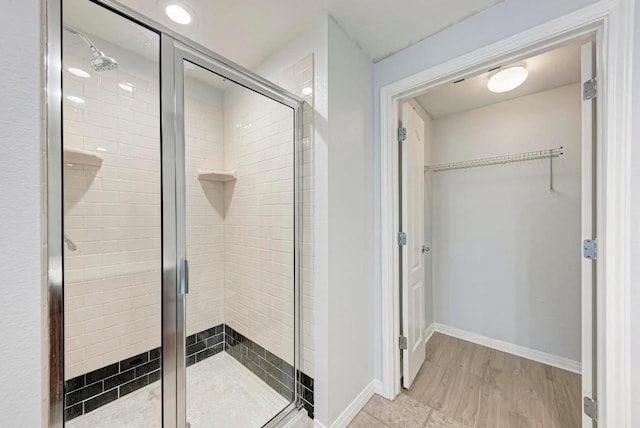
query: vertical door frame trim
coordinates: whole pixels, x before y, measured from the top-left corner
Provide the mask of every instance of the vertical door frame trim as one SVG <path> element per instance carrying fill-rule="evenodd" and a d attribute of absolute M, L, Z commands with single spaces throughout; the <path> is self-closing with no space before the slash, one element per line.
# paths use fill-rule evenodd
<path fill-rule="evenodd" d="M 600 252 L 597 281 L 598 305 L 597 313 L 598 393 L 601 411 L 600 427 L 631 428 L 630 373 L 630 294 L 629 257 L 630 189 L 629 156 L 631 145 L 631 101 L 628 95 L 631 85 L 632 73 L 631 68 L 634 0 L 603 0 L 592 5 L 385 86 L 380 90 L 381 181 L 382 381 L 381 394 L 391 400 L 399 393 L 398 310 L 399 264 L 396 237 L 398 222 L 397 154 L 396 147 L 397 108 L 400 101 L 425 90 L 487 69 L 490 64 L 505 63 L 593 33 L 598 35 L 600 62 L 600 87 L 604 89 L 604 96 L 599 97 L 599 153 L 599 179 L 598 222 Z"/>

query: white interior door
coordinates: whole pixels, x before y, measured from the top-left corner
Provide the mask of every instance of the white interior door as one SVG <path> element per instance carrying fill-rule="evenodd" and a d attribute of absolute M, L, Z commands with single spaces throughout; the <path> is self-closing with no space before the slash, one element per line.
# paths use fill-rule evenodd
<path fill-rule="evenodd" d="M 583 93 L 582 110 L 582 232 L 583 239 L 595 239 L 597 235 L 595 216 L 596 198 L 596 178 L 595 174 L 596 148 L 596 98 L 586 100 Z M 597 400 L 596 378 L 596 332 L 595 323 L 596 275 L 597 261 L 589 259 L 583 257 L 582 266 L 582 387 L 583 397 L 587 397 Z M 596 78 L 596 67 L 595 46 L 593 42 L 582 45 L 581 56 L 581 80 L 584 88 L 584 84 Z M 583 428 L 593 428 L 598 424 L 583 412 Z"/>
<path fill-rule="evenodd" d="M 421 118 L 407 102 L 402 105 L 402 125 L 406 130 L 406 140 L 401 143 L 402 175 L 402 199 L 401 206 L 402 232 L 406 233 L 406 245 L 401 245 L 402 267 L 402 334 L 407 340 L 407 349 L 402 351 L 403 381 L 403 387 L 409 388 L 421 367 L 425 358 L 424 336 L 425 328 L 424 324 L 425 316 L 424 287 L 425 272 L 422 250 L 424 235 L 424 124 Z"/>

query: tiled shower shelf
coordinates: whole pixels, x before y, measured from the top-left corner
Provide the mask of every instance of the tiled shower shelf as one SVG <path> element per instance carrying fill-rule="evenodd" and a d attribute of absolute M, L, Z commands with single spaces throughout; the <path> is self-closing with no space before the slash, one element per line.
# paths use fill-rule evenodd
<path fill-rule="evenodd" d="M 100 167 L 103 161 L 103 158 L 92 152 L 74 148 L 65 148 L 63 151 L 63 159 L 66 164 L 75 164 L 91 166 Z"/>
<path fill-rule="evenodd" d="M 202 181 L 225 182 L 232 181 L 236 179 L 236 170 L 228 171 L 222 171 L 202 170 L 198 170 L 198 179 Z"/>

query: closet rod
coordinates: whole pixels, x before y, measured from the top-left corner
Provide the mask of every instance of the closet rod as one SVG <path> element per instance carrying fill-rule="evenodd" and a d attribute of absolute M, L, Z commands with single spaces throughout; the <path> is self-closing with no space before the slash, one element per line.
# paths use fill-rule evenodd
<path fill-rule="evenodd" d="M 472 168 L 493 165 L 512 163 L 544 159 L 550 159 L 551 162 L 553 158 L 563 155 L 563 147 L 527 152 L 478 159 L 461 161 L 443 164 L 424 166 L 424 172 L 437 172 L 449 170 Z"/>

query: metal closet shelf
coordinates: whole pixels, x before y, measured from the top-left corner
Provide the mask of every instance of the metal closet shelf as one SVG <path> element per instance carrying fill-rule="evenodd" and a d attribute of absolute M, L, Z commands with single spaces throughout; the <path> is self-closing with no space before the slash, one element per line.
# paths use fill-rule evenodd
<path fill-rule="evenodd" d="M 549 168 L 550 174 L 550 190 L 553 191 L 553 159 L 564 154 L 563 145 L 561 147 L 506 155 L 469 160 L 448 163 L 435 165 L 428 165 L 424 167 L 424 172 L 438 172 L 459 169 L 464 169 L 495 165 L 521 162 L 545 159 L 550 159 L 550 164 Z"/>

